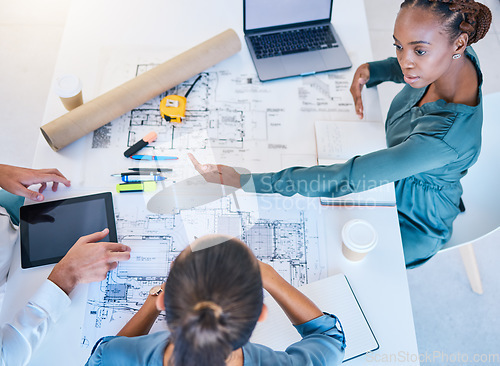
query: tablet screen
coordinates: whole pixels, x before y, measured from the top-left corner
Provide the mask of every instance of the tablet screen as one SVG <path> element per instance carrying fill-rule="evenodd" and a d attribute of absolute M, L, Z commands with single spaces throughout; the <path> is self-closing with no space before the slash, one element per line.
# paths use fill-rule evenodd
<path fill-rule="evenodd" d="M 110 234 L 100 241 L 109 242 L 117 242 L 113 207 L 112 202 L 112 196 L 110 192 L 78 197 L 25 206 L 21 207 L 20 217 L 21 221 L 21 257 L 22 269 L 46 264 L 57 263 L 80 237 L 109 228 Z"/>

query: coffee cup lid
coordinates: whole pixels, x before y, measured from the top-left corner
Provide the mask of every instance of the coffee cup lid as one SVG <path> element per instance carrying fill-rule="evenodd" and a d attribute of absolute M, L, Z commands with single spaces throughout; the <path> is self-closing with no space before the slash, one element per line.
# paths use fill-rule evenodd
<path fill-rule="evenodd" d="M 347 222 L 344 226 L 342 230 L 342 239 L 345 246 L 353 251 L 360 253 L 365 253 L 371 251 L 376 245 L 378 240 L 378 236 L 376 231 L 372 225 L 368 222 L 364 220 L 359 219 L 355 219 Z"/>
<path fill-rule="evenodd" d="M 76 76 L 72 74 L 64 74 L 57 77 L 55 85 L 55 91 L 59 97 L 65 98 L 69 98 L 74 96 L 78 94 L 82 89 L 82 85 L 80 79 Z"/>

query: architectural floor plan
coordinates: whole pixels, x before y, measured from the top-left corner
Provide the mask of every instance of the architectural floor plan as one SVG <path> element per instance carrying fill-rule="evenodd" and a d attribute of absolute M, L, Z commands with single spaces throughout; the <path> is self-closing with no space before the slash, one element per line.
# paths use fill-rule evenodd
<path fill-rule="evenodd" d="M 276 170 L 299 164 L 310 165 L 316 164 L 314 122 L 344 115 L 355 119 L 353 102 L 348 90 L 352 76 L 348 72 L 325 74 L 283 82 L 261 83 L 254 73 L 236 73 L 217 67 L 204 71 L 187 99 L 186 116 L 181 124 L 167 122 L 160 116 L 159 107 L 161 99 L 168 95 L 185 95 L 199 75 L 193 77 L 95 131 L 90 138 L 85 177 L 87 186 L 102 184 L 102 181 L 92 181 L 97 169 L 113 166 L 118 170 L 134 164 L 141 166 L 155 166 L 155 162 L 135 162 L 123 158 L 123 151 L 151 131 L 158 133 L 158 140 L 141 150 L 141 154 L 178 156 L 179 160 L 161 163 L 174 169 L 157 188 L 165 191 L 198 175 L 187 157 L 187 153 L 192 153 L 203 163 L 223 163 L 254 172 Z M 116 334 L 144 302 L 151 287 L 164 281 L 173 260 L 194 238 L 210 233 L 222 233 L 238 237 L 248 245 L 259 259 L 270 264 L 291 284 L 298 286 L 326 277 L 326 250 L 320 244 L 318 237 L 318 207 L 310 207 L 310 201 L 319 204 L 318 200 L 303 198 L 250 195 L 240 190 L 232 194 L 188 207 L 181 207 L 170 212 L 148 211 L 148 201 L 153 195 L 114 195 L 118 240 L 132 248 L 131 259 L 119 265 L 103 282 L 90 285 L 81 344 L 89 348 L 102 336 Z M 128 65 L 127 75 L 137 76 L 156 65 L 148 62 L 122 62 L 114 64 Z M 110 65 L 102 75 L 112 80 L 115 69 Z M 289 120 L 300 121 L 301 129 L 288 128 Z M 166 328 L 160 317 L 153 330 Z M 296 204 L 302 200 L 308 202 L 302 210 Z M 104 83 L 107 89 L 119 81 Z"/>
<path fill-rule="evenodd" d="M 215 97 L 215 90 L 218 83 L 219 72 L 201 73 L 201 78 L 196 84 L 189 96 L 189 104 L 186 112 L 185 123 L 180 124 L 167 122 L 161 117 L 159 109 L 160 102 L 165 96 L 173 94 L 184 96 L 197 77 L 192 78 L 129 112 L 111 123 L 95 131 L 92 144 L 92 148 L 107 148 L 115 144 L 122 145 L 121 136 L 117 133 L 114 139 L 115 133 L 113 126 L 117 125 L 128 127 L 127 140 L 127 146 L 131 146 L 151 130 L 158 130 L 159 137 L 155 145 L 156 150 L 166 151 L 180 149 L 205 149 L 209 147 L 226 147 L 238 149 L 243 148 L 244 126 L 244 110 L 248 111 L 249 106 L 230 102 L 216 102 Z M 138 73 L 145 71 L 156 65 L 138 65 Z"/>
<path fill-rule="evenodd" d="M 132 145 L 151 131 L 157 132 L 159 138 L 143 151 L 147 154 L 165 155 L 193 153 L 197 156 L 204 155 L 208 150 L 216 162 L 232 165 L 243 166 L 252 172 L 263 168 L 277 170 L 288 164 L 290 154 L 309 155 L 308 164 L 315 164 L 314 121 L 332 119 L 357 120 L 349 89 L 352 77 L 351 70 L 339 73 L 328 73 L 267 83 L 260 82 L 254 73 L 246 72 L 238 73 L 216 66 L 191 78 L 93 132 L 90 145 L 102 157 L 102 149 L 120 149 Z M 201 77 L 188 96 L 185 117 L 182 123 L 170 123 L 161 118 L 159 109 L 160 101 L 167 95 L 184 95 L 200 74 Z M 111 75 L 121 73 L 110 66 L 104 76 L 109 79 L 122 80 L 125 74 L 136 76 L 154 67 L 155 63 L 140 62 L 135 64 L 123 63 L 130 69 L 120 77 Z M 117 81 L 102 82 L 104 91 L 117 83 Z M 289 129 L 290 124 L 304 127 Z"/>
<path fill-rule="evenodd" d="M 229 234 L 239 238 L 250 247 L 258 259 L 270 264 L 288 281 L 296 287 L 327 276 L 325 249 L 320 246 L 318 238 L 317 210 L 305 210 L 283 209 L 282 198 L 272 197 L 259 197 L 242 194 L 238 198 L 232 195 L 206 205 L 188 210 L 183 210 L 171 215 L 153 214 L 146 211 L 140 197 L 136 197 L 133 206 L 120 197 L 115 199 L 118 240 L 132 248 L 130 261 L 120 263 L 117 269 L 110 272 L 103 282 L 90 284 L 81 345 L 89 348 L 102 336 L 116 334 L 144 302 L 151 287 L 164 281 L 173 260 L 196 236 L 212 233 L 220 233 Z M 160 317 L 154 329 L 165 329 L 165 324 Z"/>

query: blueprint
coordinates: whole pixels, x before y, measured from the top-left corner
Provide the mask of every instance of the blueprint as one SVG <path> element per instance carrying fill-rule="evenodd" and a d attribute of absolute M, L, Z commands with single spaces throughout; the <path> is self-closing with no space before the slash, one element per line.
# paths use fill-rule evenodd
<path fill-rule="evenodd" d="M 169 94 L 184 95 L 198 77 L 198 74 L 97 130 L 87 138 L 89 148 L 85 155 L 85 186 L 114 187 L 118 178 L 103 178 L 102 172 L 117 173 L 131 166 L 165 166 L 173 169 L 157 187 L 164 190 L 198 175 L 186 155 L 191 152 L 203 163 L 222 163 L 255 172 L 276 170 L 295 165 L 314 165 L 316 161 L 314 121 L 338 118 L 357 120 L 349 90 L 353 70 L 261 84 L 253 70 L 235 72 L 237 67 L 225 68 L 223 64 L 204 71 L 188 97 L 185 120 L 178 125 L 161 119 L 159 108 L 160 100 Z M 142 305 L 151 287 L 164 281 L 173 260 L 194 238 L 211 233 L 228 234 L 239 238 L 248 245 L 259 259 L 270 264 L 292 285 L 298 286 L 327 277 L 326 249 L 319 243 L 318 232 L 319 200 L 300 197 L 287 198 L 283 197 L 250 195 L 240 191 L 196 207 L 180 208 L 173 212 L 159 214 L 147 211 L 147 202 L 155 194 L 124 194 L 114 196 L 118 239 L 132 248 L 131 259 L 122 263 L 100 283 L 90 285 L 82 337 L 82 347 L 91 347 L 102 336 L 116 334 Z M 108 90 L 128 78 L 139 75 L 155 66 L 158 62 L 138 61 L 129 55 L 110 60 L 102 73 L 102 91 Z M 141 154 L 177 156 L 178 160 L 163 162 L 132 161 L 123 157 L 123 151 L 151 131 L 158 133 L 158 140 L 141 150 Z M 165 320 L 160 316 L 152 331 L 166 328 Z"/>
<path fill-rule="evenodd" d="M 184 95 L 192 85 L 197 75 L 131 111 L 109 124 L 95 131 L 92 144 L 92 148 L 106 148 L 114 145 L 123 146 L 121 134 L 125 134 L 127 146 L 131 146 L 151 130 L 158 130 L 159 137 L 154 146 L 156 151 L 166 152 L 170 150 L 220 148 L 232 150 L 247 150 L 260 141 L 269 149 L 279 149 L 284 147 L 271 141 L 274 137 L 269 133 L 284 125 L 290 111 L 304 112 L 309 115 L 325 115 L 342 112 L 353 115 L 353 103 L 349 92 L 350 81 L 343 75 L 314 76 L 301 79 L 293 92 L 283 90 L 279 97 L 270 96 L 272 89 L 259 81 L 255 75 L 240 74 L 236 75 L 226 70 L 214 70 L 201 73 L 201 77 L 189 95 L 184 123 L 180 124 L 167 122 L 160 117 L 159 106 L 161 99 L 168 95 Z M 137 75 L 152 68 L 154 64 L 137 65 Z M 297 103 L 292 104 L 293 108 L 289 107 L 287 102 L 292 99 L 297 99 Z"/>
<path fill-rule="evenodd" d="M 184 165 L 183 157 L 192 152 L 200 161 L 240 166 L 253 172 L 275 170 L 299 164 L 310 165 L 316 164 L 314 126 L 316 120 L 357 120 L 351 95 L 349 91 L 353 70 L 315 75 L 302 78 L 293 78 L 267 83 L 261 83 L 253 70 L 237 72 L 237 68 L 224 68 L 222 64 L 201 73 L 201 78 L 196 84 L 187 98 L 186 115 L 182 123 L 170 123 L 161 118 L 159 109 L 160 101 L 167 95 L 184 95 L 199 75 L 195 75 L 191 78 L 125 114 L 97 130 L 90 136 L 87 177 L 95 176 L 95 161 L 103 157 L 102 150 L 115 151 L 117 156 L 151 131 L 158 133 L 158 139 L 140 152 L 146 154 L 179 156 L 180 165 Z M 136 76 L 155 67 L 156 63 L 132 60 L 128 62 L 112 62 L 103 74 L 102 93 L 130 76 Z M 178 171 L 177 179 L 185 179 L 192 175 L 193 171 Z M 117 68 L 122 63 L 127 70 Z M 86 181 L 86 185 L 92 186 L 94 182 Z M 297 162 L 295 155 L 300 157 Z"/>
<path fill-rule="evenodd" d="M 249 246 L 258 259 L 270 264 L 289 282 L 295 286 L 300 286 L 327 276 L 326 249 L 319 244 L 317 218 L 318 208 L 298 210 L 296 204 L 304 198 L 294 199 L 270 196 L 258 197 L 241 194 L 229 196 L 203 206 L 188 210 L 182 210 L 172 215 L 161 215 L 147 212 L 140 196 L 115 197 L 115 210 L 118 240 L 132 248 L 130 261 L 121 262 L 116 269 L 108 273 L 106 281 L 90 284 L 82 337 L 82 347 L 92 347 L 99 338 L 103 336 L 116 334 L 141 306 L 147 297 L 149 289 L 165 280 L 172 262 L 176 257 L 194 238 L 205 234 L 216 233 L 229 234 L 239 238 Z M 157 331 L 166 327 L 164 319 L 161 315 L 151 331 Z"/>

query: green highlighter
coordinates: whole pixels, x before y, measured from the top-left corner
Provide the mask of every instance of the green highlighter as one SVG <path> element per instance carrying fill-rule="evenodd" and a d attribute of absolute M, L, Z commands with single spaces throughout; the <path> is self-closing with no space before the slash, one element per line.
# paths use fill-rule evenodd
<path fill-rule="evenodd" d="M 152 192 L 156 190 L 156 182 L 154 181 L 146 181 L 144 182 L 124 183 L 118 184 L 116 185 L 116 189 L 118 193 L 137 192 Z"/>

